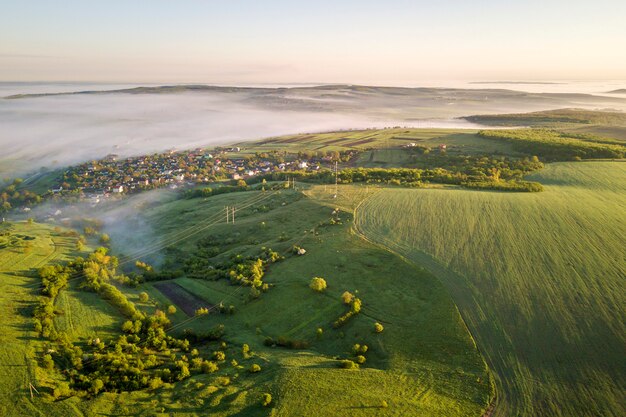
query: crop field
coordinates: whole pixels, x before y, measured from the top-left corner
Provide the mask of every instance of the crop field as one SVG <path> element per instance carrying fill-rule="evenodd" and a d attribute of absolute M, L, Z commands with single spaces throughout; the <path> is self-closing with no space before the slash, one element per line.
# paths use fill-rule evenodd
<path fill-rule="evenodd" d="M 193 316 L 196 310 L 203 308 L 211 309 L 214 306 L 210 304 L 207 301 L 188 291 L 177 283 L 169 281 L 152 284 L 156 288 L 170 300 L 189 316 Z"/>
<path fill-rule="evenodd" d="M 624 250 L 626 246 L 626 163 L 621 162 L 552 163 L 529 179 L 543 183 L 547 191 L 533 195 L 459 190 L 428 190 L 386 189 L 369 197 L 358 208 L 356 218 L 358 229 L 373 241 L 383 244 L 433 272 L 448 288 L 490 366 L 496 372 L 498 391 L 497 415 L 621 416 L 626 408 L 624 389 L 626 332 L 625 293 L 626 262 Z"/>
<path fill-rule="evenodd" d="M 272 150 L 282 150 L 297 152 L 302 150 L 315 151 L 319 150 L 332 151 L 340 151 L 358 149 L 398 147 L 411 142 L 418 142 L 431 139 L 469 133 L 475 133 L 475 130 L 459 129 L 427 129 L 405 128 L 392 128 L 388 129 L 374 129 L 291 135 L 265 139 L 257 142 L 246 142 L 238 145 L 244 148 L 242 152 L 235 154 L 230 154 L 231 156 L 253 154 L 257 152 L 268 152 Z"/>

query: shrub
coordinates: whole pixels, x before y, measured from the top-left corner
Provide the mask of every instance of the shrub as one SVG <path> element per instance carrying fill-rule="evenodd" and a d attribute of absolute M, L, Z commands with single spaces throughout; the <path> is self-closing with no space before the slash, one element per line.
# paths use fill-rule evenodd
<path fill-rule="evenodd" d="M 327 289 L 327 285 L 326 280 L 320 277 L 313 277 L 309 285 L 312 290 L 319 292 L 322 292 Z"/>
<path fill-rule="evenodd" d="M 376 333 L 380 333 L 383 332 L 384 328 L 383 325 L 377 322 L 374 325 L 374 330 Z"/>
<path fill-rule="evenodd" d="M 263 395 L 262 404 L 265 408 L 266 407 L 270 405 L 272 401 L 272 397 L 271 394 L 268 393 L 264 393 Z"/>
<path fill-rule="evenodd" d="M 339 367 L 343 368 L 344 369 L 358 369 L 359 367 L 359 365 L 353 361 L 352 360 L 344 359 L 346 360 L 341 360 L 339 363 Z"/>
<path fill-rule="evenodd" d="M 51 355 L 49 354 L 47 354 L 43 356 L 43 358 L 42 363 L 44 368 L 49 370 L 54 368 L 54 362 Z"/>
<path fill-rule="evenodd" d="M 163 386 L 163 380 L 159 377 L 154 377 L 149 380 L 149 385 L 148 383 L 149 388 L 154 390 L 159 388 Z"/>
<path fill-rule="evenodd" d="M 358 344 L 354 344 L 352 348 L 352 352 L 355 354 L 363 354 L 367 352 L 368 350 L 368 346 L 364 344 L 362 345 Z"/>
<path fill-rule="evenodd" d="M 169 305 L 167 310 L 168 314 L 172 315 L 176 313 L 177 311 L 176 307 L 173 305 Z"/>
<path fill-rule="evenodd" d="M 342 294 L 341 299 L 342 297 L 342 302 L 347 305 L 351 304 L 354 298 L 354 295 L 348 291 L 346 291 Z"/>
<path fill-rule="evenodd" d="M 213 354 L 214 359 L 218 361 L 224 361 L 226 358 L 226 356 L 224 352 L 220 351 L 215 351 Z"/>
<path fill-rule="evenodd" d="M 363 364 L 367 361 L 366 360 L 365 356 L 361 355 L 357 355 L 355 359 L 358 364 Z"/>
<path fill-rule="evenodd" d="M 225 377 L 219 377 L 215 379 L 215 383 L 222 386 L 226 386 L 230 384 L 231 381 L 229 377 L 227 377 L 223 376 Z"/>
<path fill-rule="evenodd" d="M 256 364 L 252 364 L 250 368 L 249 367 L 249 372 L 252 373 L 257 373 L 261 371 L 261 369 L 260 365 Z"/>
<path fill-rule="evenodd" d="M 207 315 L 209 312 L 208 308 L 201 308 L 203 307 L 199 308 L 195 311 L 195 316 Z"/>
<path fill-rule="evenodd" d="M 203 373 L 213 373 L 217 371 L 219 369 L 217 364 L 214 362 L 204 360 L 206 361 L 203 361 L 200 368 Z"/>
<path fill-rule="evenodd" d="M 139 295 L 139 300 L 144 303 L 149 301 L 149 295 L 145 292 L 141 292 Z"/>
<path fill-rule="evenodd" d="M 68 383 L 64 382 L 60 382 L 54 389 L 53 391 L 53 395 L 54 399 L 56 399 L 64 397 L 69 397 L 72 393 Z"/>

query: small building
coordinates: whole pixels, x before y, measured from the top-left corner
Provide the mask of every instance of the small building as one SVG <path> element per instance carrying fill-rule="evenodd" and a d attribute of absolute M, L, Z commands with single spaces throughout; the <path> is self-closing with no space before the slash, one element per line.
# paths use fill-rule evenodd
<path fill-rule="evenodd" d="M 298 164 L 298 168 L 302 169 L 306 169 L 308 167 L 308 163 L 306 161 L 302 161 Z"/>
<path fill-rule="evenodd" d="M 440 144 L 439 147 L 440 150 L 446 150 L 447 148 L 446 144 Z"/>
<path fill-rule="evenodd" d="M 124 187 L 120 185 L 121 186 L 118 186 L 112 187 L 111 191 L 114 193 L 123 193 L 124 191 Z"/>

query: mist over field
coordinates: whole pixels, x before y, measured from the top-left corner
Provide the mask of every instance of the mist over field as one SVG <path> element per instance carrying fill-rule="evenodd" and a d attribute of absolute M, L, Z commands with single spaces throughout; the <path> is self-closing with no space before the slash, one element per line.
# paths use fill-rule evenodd
<path fill-rule="evenodd" d="M 528 93 L 501 89 L 495 86 L 466 89 L 454 88 L 417 88 L 334 86 L 275 88 L 237 88 L 194 86 L 157 87 L 124 84 L 110 85 L 4 83 L 0 85 L 0 147 L 0 173 L 2 177 L 24 175 L 42 168 L 57 168 L 114 153 L 125 156 L 175 149 L 179 150 L 197 147 L 224 144 L 286 134 L 390 126 L 464 128 L 478 128 L 482 126 L 456 118 L 467 115 L 540 110 L 569 107 L 626 109 L 624 97 L 579 94 L 547 93 Z M 17 94 L 23 95 L 13 99 L 5 98 Z"/>

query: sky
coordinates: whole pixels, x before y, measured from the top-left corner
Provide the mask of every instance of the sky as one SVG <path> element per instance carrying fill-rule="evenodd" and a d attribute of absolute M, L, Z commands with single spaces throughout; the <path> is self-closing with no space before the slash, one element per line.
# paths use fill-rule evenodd
<path fill-rule="evenodd" d="M 531 0 L 521 1 L 491 0 L 460 1 L 346 0 L 285 1 L 279 0 L 248 1 L 234 0 L 118 0 L 96 1 L 74 0 L 0 0 L 0 81 L 66 81 L 89 82 L 200 83 L 237 85 L 254 84 L 342 83 L 415 86 L 431 80 L 525 80 L 601 80 L 626 78 L 626 1 L 620 0 Z"/>

